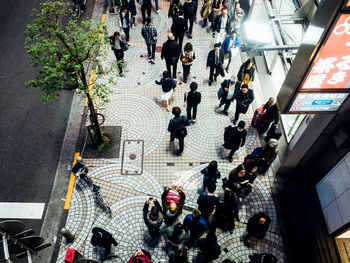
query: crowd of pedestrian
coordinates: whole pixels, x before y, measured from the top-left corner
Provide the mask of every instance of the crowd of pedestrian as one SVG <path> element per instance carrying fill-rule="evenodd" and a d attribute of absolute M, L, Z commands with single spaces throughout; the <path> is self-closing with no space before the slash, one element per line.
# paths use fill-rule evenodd
<path fill-rule="evenodd" d="M 158 239 L 162 234 L 166 239 L 169 258 L 161 262 L 188 262 L 188 250 L 194 246 L 198 247 L 198 262 L 211 262 L 219 257 L 221 249 L 217 242 L 216 229 L 232 232 L 239 219 L 239 203 L 250 194 L 256 177 L 264 175 L 278 154 L 278 124 L 280 116 L 278 104 L 275 98 L 271 98 L 256 111 L 251 124 L 261 133 L 268 132 L 265 146 L 257 148 L 245 157 L 243 162 L 230 172 L 227 178 L 222 178 L 224 193 L 222 200 L 215 195 L 217 180 L 221 178 L 217 162 L 213 161 L 201 171 L 203 175 L 203 185 L 197 202 L 198 206 L 180 222 L 178 218 L 182 214 L 187 195 L 182 187 L 173 185 L 166 188 L 161 197 L 161 205 L 154 196 L 146 200 L 143 209 L 143 217 L 151 238 Z M 245 14 L 238 0 L 202 0 L 200 12 L 202 27 L 207 27 L 209 20 L 211 33 L 214 40 L 213 49 L 208 52 L 206 67 L 209 71 L 208 86 L 212 86 L 219 76 L 225 77 L 230 71 L 230 63 L 238 53 L 240 44 L 240 30 Z M 187 83 L 192 65 L 196 57 L 193 45 L 189 41 L 183 46 L 184 37 L 193 38 L 193 25 L 197 20 L 198 0 L 172 0 L 168 12 L 168 17 L 172 19 L 171 31 L 166 42 L 162 44 L 161 59 L 165 59 L 166 68 L 160 81 L 154 82 L 162 87 L 161 98 L 164 102 L 166 110 L 170 112 L 170 103 L 177 81 L 177 63 L 181 60 L 183 71 L 183 82 Z M 229 162 L 233 161 L 235 152 L 245 145 L 247 135 L 246 122 L 239 118 L 241 114 L 246 114 L 254 99 L 254 93 L 250 83 L 254 80 L 255 68 L 253 59 L 248 59 L 241 66 L 237 74 L 230 76 L 222 81 L 218 93 L 219 103 L 218 108 L 224 107 L 222 113 L 228 116 L 231 103 L 236 101 L 233 125 L 225 128 L 223 142 L 223 147 L 230 150 L 228 157 Z M 189 91 L 184 94 L 184 102 L 187 116 L 181 114 L 181 107 L 172 107 L 173 116 L 168 125 L 171 141 L 178 140 L 179 148 L 177 154 L 181 155 L 184 149 L 184 140 L 187 134 L 187 126 L 195 124 L 197 119 L 197 106 L 202 102 L 197 82 L 190 82 Z M 116 32 L 110 38 L 111 47 L 120 66 L 118 71 L 123 72 L 124 53 L 129 45 L 130 36 L 129 31 L 135 24 L 136 9 L 134 0 L 121 0 L 119 13 L 120 27 L 124 31 L 125 41 L 121 36 L 121 32 Z M 152 0 L 136 0 L 141 7 L 142 23 L 141 34 L 146 43 L 149 63 L 155 64 L 155 52 L 158 35 L 156 28 L 151 24 Z M 263 212 L 258 212 L 245 223 L 247 232 L 243 242 L 248 248 L 254 240 L 263 239 L 270 226 L 271 218 Z M 91 244 L 106 248 L 106 256 L 108 256 L 111 245 L 119 245 L 107 231 L 94 228 Z M 152 255 L 147 251 L 141 250 L 134 253 L 128 262 L 152 262 Z M 251 255 L 251 262 L 277 262 L 275 257 L 270 254 Z M 158 0 L 155 0 L 155 13 L 159 10 Z M 234 262 L 226 258 L 225 263 Z M 226 68 L 224 58 L 228 58 Z"/>

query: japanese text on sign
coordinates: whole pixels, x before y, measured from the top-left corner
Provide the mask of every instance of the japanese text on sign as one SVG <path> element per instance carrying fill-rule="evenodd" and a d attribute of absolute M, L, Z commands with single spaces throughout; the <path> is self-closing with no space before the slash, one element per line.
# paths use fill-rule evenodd
<path fill-rule="evenodd" d="M 339 18 L 336 24 L 321 50 L 316 57 L 315 62 L 306 78 L 301 90 L 330 90 L 350 88 L 350 18 L 350 14 L 342 14 Z"/>
<path fill-rule="evenodd" d="M 342 104 L 349 94 L 345 93 L 299 93 L 293 103 L 290 109 L 290 112 L 313 112 L 332 111 L 336 111 Z"/>

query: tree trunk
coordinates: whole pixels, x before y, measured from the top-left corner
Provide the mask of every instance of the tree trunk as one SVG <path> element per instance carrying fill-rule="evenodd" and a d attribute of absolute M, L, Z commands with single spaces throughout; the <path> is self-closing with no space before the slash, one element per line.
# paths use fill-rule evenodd
<path fill-rule="evenodd" d="M 97 146 L 101 145 L 104 141 L 103 137 L 102 136 L 100 125 L 99 125 L 95 109 L 94 108 L 93 100 L 92 99 L 89 93 L 86 93 L 86 95 L 88 99 L 88 106 L 90 110 L 90 115 L 89 117 L 92 123 L 93 128 L 97 139 Z"/>

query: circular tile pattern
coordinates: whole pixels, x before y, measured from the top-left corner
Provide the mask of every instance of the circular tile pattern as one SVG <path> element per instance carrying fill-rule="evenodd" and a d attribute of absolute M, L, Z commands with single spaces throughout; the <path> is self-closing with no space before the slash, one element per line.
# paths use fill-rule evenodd
<path fill-rule="evenodd" d="M 155 102 L 145 97 L 129 94 L 131 95 L 123 94 L 111 94 L 109 106 L 104 112 L 106 119 L 104 126 L 123 126 L 122 130 L 121 143 L 125 140 L 135 140 L 144 139 L 144 155 L 146 155 L 154 150 L 161 142 L 167 130 L 166 121 L 164 114 L 160 108 Z M 137 156 L 135 160 L 139 160 L 141 152 L 137 149 L 135 153 Z"/>
<path fill-rule="evenodd" d="M 185 139 L 185 143 L 184 152 L 191 157 L 192 157 L 201 161 L 210 161 L 220 158 L 227 159 L 228 151 L 223 148 L 222 144 L 224 143 L 223 136 L 225 127 L 232 125 L 231 121 L 234 117 L 235 103 L 231 104 L 229 111 L 230 113 L 228 117 L 222 114 L 221 112 L 224 106 L 220 109 L 218 107 L 219 102 L 216 96 L 216 91 L 205 91 L 199 90 L 202 94 L 202 101 L 198 106 L 196 124 L 191 125 L 187 128 L 188 134 Z M 235 154 L 242 160 L 246 154 L 246 149 L 251 150 L 255 141 L 258 139 L 258 134 L 255 129 L 249 129 L 251 110 L 250 108 L 247 114 L 240 114 L 240 120 L 244 120 L 246 123 L 246 128 L 249 132 L 246 141 L 245 147 L 240 148 Z M 176 104 L 181 107 L 182 102 L 177 102 Z M 186 112 L 184 108 L 182 112 Z"/>
<path fill-rule="evenodd" d="M 109 73 L 99 77 L 98 82 L 101 83 L 106 84 L 112 91 L 120 93 L 133 93 L 137 91 L 143 90 L 153 86 L 158 86 L 155 82 L 156 78 L 158 80 L 161 78 L 163 70 L 163 63 L 157 63 L 153 65 L 148 62 L 146 45 L 141 44 L 130 48 L 125 53 L 124 59 L 126 63 L 124 70 L 125 77 L 118 77 L 115 71 Z M 107 55 L 102 62 L 103 69 L 110 69 L 112 65 L 116 64 L 116 59 L 114 55 L 113 51 L 109 50 Z M 110 78 L 113 78 L 116 84 L 110 84 Z M 159 86 L 159 92 L 161 92 L 161 86 Z"/>

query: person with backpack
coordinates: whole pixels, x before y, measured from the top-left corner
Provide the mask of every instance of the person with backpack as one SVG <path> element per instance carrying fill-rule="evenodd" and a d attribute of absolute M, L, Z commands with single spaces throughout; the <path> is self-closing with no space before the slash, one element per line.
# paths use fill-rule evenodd
<path fill-rule="evenodd" d="M 221 175 L 219 171 L 218 170 L 218 165 L 216 161 L 214 160 L 212 161 L 211 161 L 207 167 L 202 170 L 201 171 L 204 177 L 203 178 L 203 191 L 205 191 L 209 184 L 217 185 L 216 184 L 217 179 L 220 179 Z"/>
<path fill-rule="evenodd" d="M 243 84 L 240 89 L 235 95 L 236 103 L 236 107 L 235 116 L 233 122 L 234 126 L 238 120 L 239 116 L 240 112 L 241 113 L 245 114 L 248 110 L 250 104 L 253 102 L 254 98 L 253 90 L 248 88 L 248 86 L 247 84 Z"/>
<path fill-rule="evenodd" d="M 184 18 L 184 11 L 181 9 L 178 14 L 179 14 L 177 18 L 176 16 L 173 20 L 173 23 L 171 28 L 171 32 L 172 32 L 175 38 L 175 41 L 177 41 L 180 47 L 181 50 L 182 48 L 183 40 L 185 33 L 188 29 L 187 23 L 185 19 Z"/>
<path fill-rule="evenodd" d="M 147 48 L 149 61 L 151 64 L 155 64 L 154 60 L 155 58 L 155 53 L 157 38 L 157 31 L 155 27 L 156 26 L 153 26 L 151 22 L 152 22 L 151 17 L 148 17 L 147 20 L 147 24 L 142 26 L 141 33 L 142 36 L 145 40 Z"/>
<path fill-rule="evenodd" d="M 247 135 L 247 131 L 244 129 L 245 125 L 245 121 L 241 121 L 237 124 L 239 125 L 235 127 L 230 126 L 225 128 L 224 137 L 224 145 L 223 143 L 224 148 L 229 149 L 231 150 L 228 157 L 230 163 L 231 161 L 232 163 L 234 153 L 241 147 L 243 147 L 245 143 Z"/>
<path fill-rule="evenodd" d="M 232 102 L 235 98 L 235 96 L 237 92 L 239 89 L 239 84 L 237 81 L 237 80 L 236 76 L 232 75 L 230 79 L 228 79 L 224 80 L 221 84 L 221 88 L 223 92 L 222 95 L 219 105 L 219 108 L 223 105 L 225 104 L 224 110 L 221 112 L 227 116 L 228 114 L 228 110 Z"/>
<path fill-rule="evenodd" d="M 179 150 L 177 151 L 178 155 L 181 155 L 184 149 L 184 139 L 187 134 L 187 131 L 186 126 L 190 126 L 190 120 L 185 116 L 180 116 L 182 110 L 178 107 L 174 107 L 172 110 L 173 115 L 175 116 L 174 118 L 170 120 L 168 127 L 168 131 L 170 132 L 170 141 L 174 141 L 175 138 L 179 140 Z"/>
<path fill-rule="evenodd" d="M 182 4 L 180 0 L 172 0 L 168 11 L 168 15 L 169 19 L 171 17 L 174 23 L 174 19 L 178 17 L 179 15 L 180 10 L 182 10 L 183 9 Z"/>
<path fill-rule="evenodd" d="M 164 71 L 163 74 L 163 78 L 159 81 L 155 80 L 155 83 L 158 85 L 162 85 L 162 91 L 161 98 L 164 102 L 165 101 L 166 110 L 169 111 L 169 108 L 170 100 L 172 96 L 174 89 L 176 86 L 174 79 L 170 78 L 170 75 L 168 71 Z"/>
<path fill-rule="evenodd" d="M 196 14 L 196 3 L 191 0 L 187 0 L 187 1 L 183 6 L 184 13 L 184 17 L 186 20 L 187 24 L 189 23 L 188 37 L 191 38 L 193 37 L 192 34 L 193 25 Z"/>
<path fill-rule="evenodd" d="M 196 82 L 192 82 L 190 85 L 190 92 L 185 93 L 184 98 L 184 102 L 186 103 L 187 101 L 187 118 L 193 123 L 197 122 L 196 121 L 197 107 L 198 105 L 201 101 L 201 93 L 197 91 L 198 86 Z M 193 115 L 191 115 L 191 112 L 193 108 Z"/>

